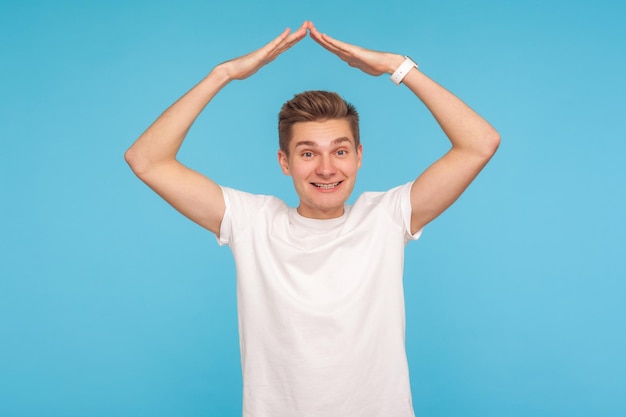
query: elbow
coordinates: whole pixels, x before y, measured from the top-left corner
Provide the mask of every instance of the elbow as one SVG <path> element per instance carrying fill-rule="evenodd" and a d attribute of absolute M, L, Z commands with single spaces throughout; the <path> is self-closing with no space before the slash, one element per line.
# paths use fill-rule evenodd
<path fill-rule="evenodd" d="M 135 148 L 136 147 L 132 146 L 124 153 L 124 159 L 131 169 L 137 176 L 141 178 L 142 174 L 146 171 L 147 164 L 145 160 L 141 155 Z"/>
<path fill-rule="evenodd" d="M 495 153 L 499 147 L 501 142 L 501 137 L 499 133 L 494 129 L 492 129 L 492 131 L 489 136 L 488 141 L 491 152 L 491 155 L 495 154 Z"/>
<path fill-rule="evenodd" d="M 501 138 L 498 132 L 495 129 L 491 128 L 484 133 L 482 138 L 481 145 L 480 153 L 488 160 L 495 154 L 500 145 Z"/>

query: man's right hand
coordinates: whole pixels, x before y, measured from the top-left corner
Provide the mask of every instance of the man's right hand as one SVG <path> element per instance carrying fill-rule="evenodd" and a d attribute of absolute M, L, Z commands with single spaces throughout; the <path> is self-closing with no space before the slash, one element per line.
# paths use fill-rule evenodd
<path fill-rule="evenodd" d="M 261 68 L 272 61 L 278 56 L 301 40 L 306 36 L 309 23 L 305 21 L 301 27 L 292 33 L 288 27 L 282 34 L 264 46 L 246 55 L 230 60 L 218 65 L 228 76 L 229 80 L 241 80 L 247 78 L 255 73 Z"/>

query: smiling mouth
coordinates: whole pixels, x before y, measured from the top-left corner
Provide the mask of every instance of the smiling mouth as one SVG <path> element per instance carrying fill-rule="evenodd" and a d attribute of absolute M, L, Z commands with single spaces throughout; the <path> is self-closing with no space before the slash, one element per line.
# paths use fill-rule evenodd
<path fill-rule="evenodd" d="M 340 182 L 328 183 L 330 184 L 318 183 L 310 183 L 319 189 L 326 190 L 334 189 L 336 187 L 340 184 L 341 184 L 342 181 L 338 181 Z"/>

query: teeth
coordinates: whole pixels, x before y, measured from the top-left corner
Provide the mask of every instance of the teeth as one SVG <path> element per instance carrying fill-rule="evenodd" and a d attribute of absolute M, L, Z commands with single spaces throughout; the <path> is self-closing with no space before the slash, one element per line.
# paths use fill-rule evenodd
<path fill-rule="evenodd" d="M 340 183 L 338 182 L 337 182 L 330 184 L 326 184 L 314 183 L 315 186 L 322 189 L 331 189 L 335 187 Z"/>

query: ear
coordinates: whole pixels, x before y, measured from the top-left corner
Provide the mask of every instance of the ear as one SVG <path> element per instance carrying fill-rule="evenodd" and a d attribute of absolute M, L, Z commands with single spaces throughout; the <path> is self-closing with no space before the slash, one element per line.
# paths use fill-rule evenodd
<path fill-rule="evenodd" d="M 358 148 L 357 146 L 357 168 L 360 168 L 362 163 L 362 144 L 359 144 Z"/>
<path fill-rule="evenodd" d="M 278 161 L 282 171 L 284 175 L 290 176 L 289 165 L 288 158 L 284 151 L 280 150 L 278 152 Z"/>

